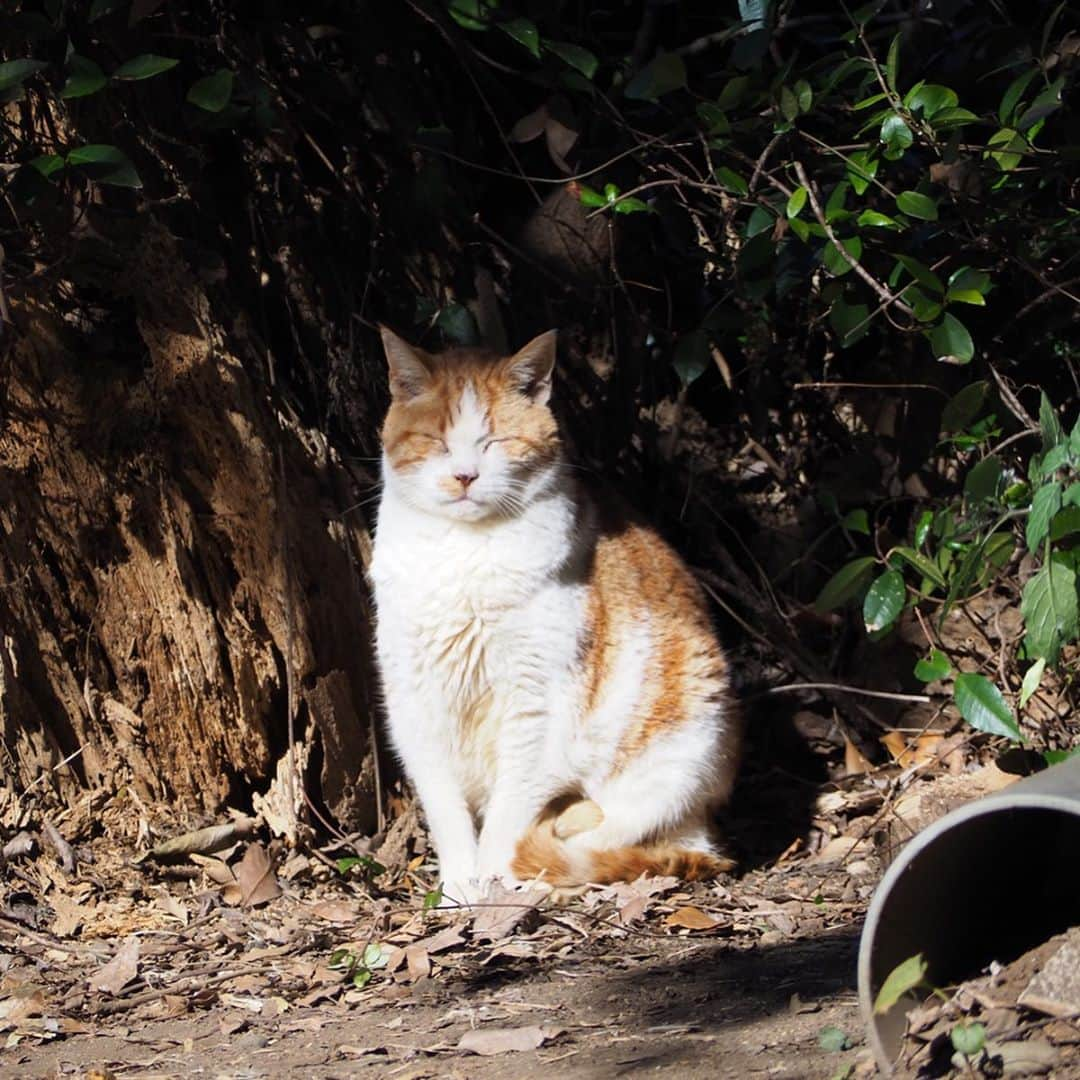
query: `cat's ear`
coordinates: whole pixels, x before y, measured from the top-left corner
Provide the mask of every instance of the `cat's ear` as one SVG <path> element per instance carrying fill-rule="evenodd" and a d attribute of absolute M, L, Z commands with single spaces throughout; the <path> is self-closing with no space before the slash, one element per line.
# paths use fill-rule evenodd
<path fill-rule="evenodd" d="M 507 363 L 510 377 L 521 390 L 537 404 L 547 404 L 551 396 L 553 376 L 556 358 L 557 331 L 551 330 L 536 337 L 509 359 Z"/>
<path fill-rule="evenodd" d="M 429 357 L 423 351 L 409 344 L 386 327 L 380 325 L 380 331 L 388 365 L 390 386 L 393 397 L 400 400 L 408 400 L 423 392 L 430 384 L 432 372 L 429 366 Z"/>

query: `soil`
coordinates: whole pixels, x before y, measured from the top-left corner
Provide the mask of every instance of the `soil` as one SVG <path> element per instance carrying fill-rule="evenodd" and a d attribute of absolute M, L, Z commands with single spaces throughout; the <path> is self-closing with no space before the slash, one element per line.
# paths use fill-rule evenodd
<path fill-rule="evenodd" d="M 432 878 L 415 812 L 407 808 L 376 853 L 383 865 L 337 868 L 343 850 L 288 852 L 245 824 L 233 848 L 168 866 L 133 858 L 133 839 L 119 841 L 121 805 L 101 808 L 106 833 L 71 851 L 79 864 L 69 876 L 51 847 L 35 848 L 9 861 L 0 932 L 0 1077 L 346 1077 L 371 1069 L 377 1076 L 527 1077 L 556 1068 L 569 1078 L 635 1075 L 830 1077 L 869 1069 L 856 1002 L 855 965 L 859 926 L 876 871 L 863 860 L 833 861 L 836 851 L 800 849 L 733 878 L 690 886 L 671 878 L 644 879 L 555 900 L 541 890 L 489 895 L 487 905 L 423 909 Z M 823 1028 L 843 1031 L 850 1049 L 830 1053 L 818 1044 Z M 833 791 L 832 826 L 843 819 Z"/>
<path fill-rule="evenodd" d="M 345 837 L 320 846 L 308 835 L 292 848 L 276 837 L 271 818 L 235 817 L 214 830 L 182 835 L 179 854 L 154 845 L 184 832 L 165 807 L 144 805 L 129 790 L 89 794 L 71 810 L 53 813 L 27 795 L 22 830 L 5 841 L 0 896 L 0 1074 L 1 1078 L 276 1077 L 318 1080 L 362 1074 L 395 1077 L 530 1077 L 556 1069 L 569 1078 L 657 1074 L 693 1078 L 773 1076 L 822 1080 L 851 1080 L 876 1074 L 857 1007 L 855 963 L 861 921 L 884 865 L 907 839 L 937 816 L 1012 779 L 993 765 L 981 767 L 969 740 L 912 741 L 900 763 L 871 767 L 850 751 L 841 765 L 830 718 L 803 711 L 759 716 L 752 754 L 727 829 L 741 871 L 717 882 L 688 885 L 671 878 L 650 878 L 557 898 L 539 889 L 490 892 L 484 904 L 462 909 L 433 893 L 435 871 L 416 806 L 391 791 L 392 822 L 373 838 Z M 1047 1026 L 1030 1009 L 994 991 L 995 1039 L 1012 1030 L 1072 1076 L 1071 1046 L 1078 1043 L 1075 1017 Z M 907 1060 L 948 1037 L 957 1020 L 980 1018 L 978 993 L 970 992 L 912 1034 Z M 789 728 L 811 749 L 801 758 L 780 752 Z M 815 754 L 825 777 L 813 782 Z"/>

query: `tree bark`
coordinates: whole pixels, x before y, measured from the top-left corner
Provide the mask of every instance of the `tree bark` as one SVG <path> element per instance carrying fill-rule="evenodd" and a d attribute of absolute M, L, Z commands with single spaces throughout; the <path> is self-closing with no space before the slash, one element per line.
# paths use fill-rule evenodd
<path fill-rule="evenodd" d="M 317 805 L 350 827 L 371 830 L 375 824 L 374 678 L 370 647 L 370 612 L 362 575 L 369 535 L 355 510 L 374 481 L 370 475 L 339 460 L 322 433 L 301 426 L 264 376 L 257 342 L 216 319 L 205 288 L 164 225 L 148 215 L 122 267 L 107 267 L 108 306 L 121 313 L 139 346 L 133 358 L 61 311 L 52 299 L 26 293 L 12 305 L 17 337 L 0 381 L 0 600 L 0 822 L 13 824 L 31 784 L 70 803 L 86 788 L 130 786 L 139 797 L 205 815 L 265 792 L 289 746 L 289 687 L 294 687 L 293 727 L 309 764 L 307 787 Z"/>

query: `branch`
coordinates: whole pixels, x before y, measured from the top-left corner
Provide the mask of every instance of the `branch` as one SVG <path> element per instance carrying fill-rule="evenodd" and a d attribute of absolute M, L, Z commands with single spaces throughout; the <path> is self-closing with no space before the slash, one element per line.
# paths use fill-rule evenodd
<path fill-rule="evenodd" d="M 814 214 L 829 240 L 834 244 L 842 258 L 873 290 L 881 298 L 885 305 L 891 305 L 910 317 L 915 317 L 912 308 L 892 293 L 866 270 L 858 260 L 842 245 L 826 219 L 815 189 L 811 183 L 801 162 L 796 159 L 793 163 L 799 182 L 806 190 Z"/>

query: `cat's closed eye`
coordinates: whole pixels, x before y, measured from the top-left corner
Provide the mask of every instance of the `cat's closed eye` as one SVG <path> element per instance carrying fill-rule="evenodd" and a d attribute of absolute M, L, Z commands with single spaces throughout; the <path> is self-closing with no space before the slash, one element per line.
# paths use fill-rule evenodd
<path fill-rule="evenodd" d="M 443 452 L 448 452 L 448 445 L 442 437 L 423 432 L 415 432 L 410 436 L 415 439 L 420 439 L 435 443 L 440 447 Z"/>

